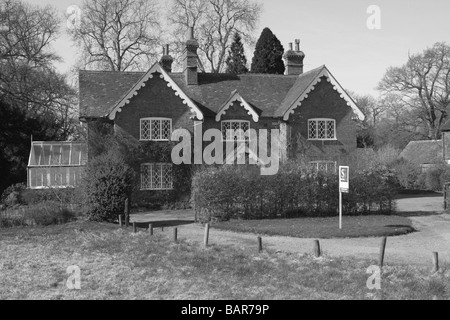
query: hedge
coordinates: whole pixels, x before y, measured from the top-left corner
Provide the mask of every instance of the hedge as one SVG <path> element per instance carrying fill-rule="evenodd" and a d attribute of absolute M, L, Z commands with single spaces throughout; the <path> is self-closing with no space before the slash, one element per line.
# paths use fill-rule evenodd
<path fill-rule="evenodd" d="M 295 162 L 291 162 L 281 165 L 278 175 L 271 176 L 261 176 L 259 168 L 255 166 L 237 166 L 205 167 L 195 173 L 193 178 L 192 199 L 196 213 L 197 220 L 204 221 L 216 220 L 225 221 L 233 218 L 244 219 L 258 219 L 335 216 L 338 212 L 339 186 L 337 174 L 316 172 Z M 351 172 L 350 193 L 344 196 L 344 213 L 350 215 L 373 214 L 391 214 L 395 211 L 393 197 L 397 189 L 393 173 L 383 166 L 376 166 L 361 172 Z"/>

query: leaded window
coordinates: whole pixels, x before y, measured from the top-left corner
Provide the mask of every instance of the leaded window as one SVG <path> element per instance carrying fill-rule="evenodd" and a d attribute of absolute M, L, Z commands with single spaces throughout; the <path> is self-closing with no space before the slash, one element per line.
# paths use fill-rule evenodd
<path fill-rule="evenodd" d="M 314 171 L 318 172 L 335 173 L 337 172 L 337 163 L 333 161 L 312 161 L 314 162 L 310 162 L 311 167 Z"/>
<path fill-rule="evenodd" d="M 222 132 L 224 141 L 236 141 L 241 142 L 248 141 L 248 134 L 246 137 L 246 133 L 250 130 L 250 122 L 248 121 L 234 120 L 232 121 L 222 121 Z"/>
<path fill-rule="evenodd" d="M 310 119 L 308 122 L 308 140 L 336 140 L 336 121 L 331 119 Z"/>
<path fill-rule="evenodd" d="M 141 141 L 170 141 L 172 133 L 172 120 L 163 118 L 146 118 L 141 120 L 140 128 L 141 136 Z"/>
<path fill-rule="evenodd" d="M 141 167 L 141 190 L 169 190 L 173 189 L 173 171 L 172 164 L 143 164 Z"/>

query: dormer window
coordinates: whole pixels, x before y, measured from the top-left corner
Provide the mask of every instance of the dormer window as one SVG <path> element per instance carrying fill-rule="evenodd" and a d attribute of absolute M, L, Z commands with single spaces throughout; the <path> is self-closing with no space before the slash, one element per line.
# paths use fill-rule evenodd
<path fill-rule="evenodd" d="M 172 133 L 172 120 L 167 118 L 144 118 L 140 120 L 140 141 L 170 141 Z"/>
<path fill-rule="evenodd" d="M 223 140 L 226 142 L 233 142 L 231 141 L 243 142 L 248 141 L 248 135 L 246 138 L 246 132 L 250 130 L 250 122 L 248 121 L 237 120 L 234 120 L 230 121 L 222 121 L 222 128 Z"/>
<path fill-rule="evenodd" d="M 336 121 L 332 119 L 309 119 L 308 122 L 308 140 L 336 140 Z"/>

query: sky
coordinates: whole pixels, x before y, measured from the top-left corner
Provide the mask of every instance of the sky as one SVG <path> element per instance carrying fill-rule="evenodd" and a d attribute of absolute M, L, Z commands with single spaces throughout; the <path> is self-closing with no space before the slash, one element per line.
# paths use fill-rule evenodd
<path fill-rule="evenodd" d="M 306 54 L 305 63 L 305 72 L 325 64 L 343 87 L 358 94 L 371 94 L 378 97 L 377 86 L 388 68 L 405 64 L 410 54 L 418 53 L 438 42 L 450 42 L 450 0 L 413 1 L 409 0 L 319 0 L 258 0 L 264 8 L 257 32 L 257 38 L 264 27 L 269 27 L 287 49 L 289 43 L 301 38 L 301 49 Z M 63 31 L 53 47 L 64 60 L 56 66 L 62 72 L 70 72 L 75 64 L 77 48 L 73 46 L 68 36 Z M 56 7 L 63 15 L 70 5 L 81 5 L 82 0 L 24 0 L 27 2 L 40 5 L 50 4 Z M 368 12 L 368 8 L 375 5 L 380 9 L 380 29 L 369 29 L 368 20 L 373 21 L 373 11 Z M 254 52 L 246 52 L 249 62 Z M 170 1 L 159 0 L 163 5 Z"/>

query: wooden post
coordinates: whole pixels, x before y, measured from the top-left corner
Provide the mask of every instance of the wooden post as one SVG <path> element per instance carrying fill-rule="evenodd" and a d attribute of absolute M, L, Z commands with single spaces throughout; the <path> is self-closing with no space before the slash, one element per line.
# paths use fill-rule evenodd
<path fill-rule="evenodd" d="M 137 229 L 136 222 L 133 222 L 133 233 L 137 233 Z"/>
<path fill-rule="evenodd" d="M 149 232 L 152 237 L 154 234 L 153 225 L 151 224 L 149 224 Z"/>
<path fill-rule="evenodd" d="M 123 225 L 122 215 L 119 215 L 119 225 L 122 229 Z"/>
<path fill-rule="evenodd" d="M 178 242 L 178 230 L 179 229 L 175 228 L 173 230 L 173 240 L 175 243 Z"/>
<path fill-rule="evenodd" d="M 382 268 L 384 264 L 385 250 L 386 249 L 387 237 L 384 237 L 382 240 L 380 249 L 379 260 L 379 267 Z"/>
<path fill-rule="evenodd" d="M 129 202 L 129 198 L 127 198 L 125 202 L 125 221 L 126 227 L 128 227 L 130 223 L 130 211 Z"/>
<path fill-rule="evenodd" d="M 447 206 L 448 193 L 447 195 L 448 189 L 448 184 L 444 184 L 444 210 L 447 210 L 448 204 Z"/>
<path fill-rule="evenodd" d="M 438 252 L 433 252 L 433 271 L 431 272 L 435 273 L 439 271 L 439 257 Z"/>
<path fill-rule="evenodd" d="M 208 247 L 209 239 L 210 225 L 208 222 L 205 226 L 204 244 L 205 247 Z"/>
<path fill-rule="evenodd" d="M 258 252 L 261 253 L 263 252 L 263 249 L 262 238 L 260 237 L 257 238 L 258 242 Z"/>
<path fill-rule="evenodd" d="M 316 258 L 320 258 L 321 257 L 321 253 L 320 242 L 319 240 L 315 240 L 314 242 L 314 246 L 313 249 L 314 255 Z"/>
<path fill-rule="evenodd" d="M 342 202 L 343 200 L 342 193 L 340 190 L 339 195 L 339 229 L 342 230 L 343 218 L 343 213 Z"/>

